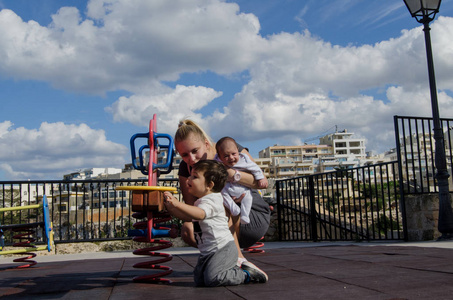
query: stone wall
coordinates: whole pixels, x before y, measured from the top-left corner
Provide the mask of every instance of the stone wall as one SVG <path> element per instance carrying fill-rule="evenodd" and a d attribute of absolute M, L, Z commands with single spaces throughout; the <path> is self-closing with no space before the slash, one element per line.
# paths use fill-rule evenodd
<path fill-rule="evenodd" d="M 119 241 L 109 241 L 99 242 L 69 243 L 55 244 L 56 254 L 72 254 L 76 253 L 99 252 L 124 251 L 133 251 L 137 249 L 150 247 L 154 244 L 148 243 L 138 243 L 131 240 L 123 240 Z M 173 245 L 172 247 L 185 247 L 187 246 L 180 237 L 172 239 L 168 238 L 162 238 L 163 240 L 167 240 L 171 241 Z M 163 249 L 161 252 L 165 252 Z"/>
<path fill-rule="evenodd" d="M 438 238 L 442 235 L 438 230 L 439 199 L 438 193 L 434 194 L 414 195 L 406 195 L 405 200 L 406 216 L 407 220 L 408 238 L 409 241 L 420 241 L 433 240 Z M 451 193 L 450 195 L 450 204 L 451 202 Z"/>

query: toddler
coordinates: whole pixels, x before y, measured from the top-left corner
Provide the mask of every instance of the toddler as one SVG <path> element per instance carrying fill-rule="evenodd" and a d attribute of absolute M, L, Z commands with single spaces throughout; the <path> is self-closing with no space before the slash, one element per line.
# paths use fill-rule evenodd
<path fill-rule="evenodd" d="M 237 266 L 238 252 L 228 225 L 228 221 L 223 204 L 223 199 L 220 193 L 228 177 L 228 172 L 222 164 L 214 160 L 203 160 L 195 164 L 187 181 L 187 186 L 189 193 L 198 198 L 193 206 L 179 201 L 169 192 L 164 192 L 165 205 L 169 213 L 185 221 L 193 220 L 195 238 L 200 254 L 194 270 L 194 281 L 197 286 L 226 286 L 252 282 L 263 283 L 267 281 L 267 275 L 260 270 L 243 265 L 241 269 Z"/>

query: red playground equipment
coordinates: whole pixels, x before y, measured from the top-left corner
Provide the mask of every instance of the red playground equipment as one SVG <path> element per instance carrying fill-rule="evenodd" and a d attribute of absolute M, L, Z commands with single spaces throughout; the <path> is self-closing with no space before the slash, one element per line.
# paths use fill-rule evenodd
<path fill-rule="evenodd" d="M 257 241 L 255 244 L 247 248 L 242 249 L 246 252 L 251 253 L 263 253 L 266 251 L 260 248 L 264 247 L 264 242 Z M 265 237 L 263 237 L 259 240 L 261 240 Z"/>
<path fill-rule="evenodd" d="M 169 241 L 155 238 L 166 237 L 176 237 L 176 229 L 166 226 L 158 225 L 171 219 L 170 215 L 164 211 L 163 191 L 174 191 L 178 190 L 174 187 L 157 186 L 158 171 L 161 174 L 168 174 L 172 168 L 172 162 L 174 154 L 174 144 L 171 135 L 157 133 L 156 114 L 150 122 L 148 133 L 139 133 L 132 136 L 130 142 L 131 147 L 132 163 L 135 169 L 140 170 L 144 175 L 148 175 L 148 186 L 125 186 L 115 188 L 118 190 L 127 190 L 131 191 L 133 217 L 144 220 L 134 224 L 134 230 L 129 230 L 128 235 L 134 237 L 133 241 L 150 243 L 154 246 L 135 250 L 133 253 L 137 255 L 146 255 L 161 258 L 146 262 L 138 263 L 133 266 L 136 268 L 143 268 L 162 271 L 154 274 L 133 277 L 134 282 L 161 283 L 171 283 L 171 280 L 162 277 L 172 274 L 172 270 L 169 266 L 158 265 L 173 259 L 170 254 L 155 252 L 157 250 L 165 249 L 171 247 L 172 243 Z M 143 138 L 147 139 L 147 144 L 140 147 L 138 154 L 138 165 L 137 162 L 137 154 L 135 150 L 135 140 L 139 138 Z M 158 165 L 158 155 L 162 149 L 167 149 L 167 160 L 165 164 Z M 149 163 L 145 165 L 143 152 L 149 148 Z M 169 140 L 166 144 L 158 143 L 163 140 Z"/>

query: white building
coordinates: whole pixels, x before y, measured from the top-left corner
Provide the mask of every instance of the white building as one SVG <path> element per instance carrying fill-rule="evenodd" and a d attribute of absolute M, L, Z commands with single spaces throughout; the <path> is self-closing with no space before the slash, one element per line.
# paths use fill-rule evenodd
<path fill-rule="evenodd" d="M 259 158 L 255 160 L 260 166 L 265 174 L 270 178 L 285 178 L 308 175 L 316 173 L 330 172 L 339 169 L 348 169 L 361 166 L 369 159 L 366 154 L 365 139 L 353 138 L 354 133 L 350 133 L 345 130 L 329 134 L 319 138 L 319 145 L 312 144 L 308 144 L 296 146 L 287 146 L 275 145 L 267 148 L 259 152 Z M 379 159 L 389 159 L 387 157 Z"/>
<path fill-rule="evenodd" d="M 340 132 L 336 131 L 335 133 L 329 134 L 319 139 L 319 144 L 325 145 L 333 147 L 333 153 L 335 157 L 341 161 L 346 161 L 352 159 L 365 159 L 367 155 L 366 154 L 365 139 L 353 138 L 354 133 L 349 133 L 346 129 Z"/>
<path fill-rule="evenodd" d="M 116 174 L 120 174 L 122 171 L 122 169 L 116 168 L 87 168 L 89 169 L 80 170 L 76 172 L 64 175 L 63 178 L 65 180 L 83 180 L 98 179 L 103 176 Z"/>

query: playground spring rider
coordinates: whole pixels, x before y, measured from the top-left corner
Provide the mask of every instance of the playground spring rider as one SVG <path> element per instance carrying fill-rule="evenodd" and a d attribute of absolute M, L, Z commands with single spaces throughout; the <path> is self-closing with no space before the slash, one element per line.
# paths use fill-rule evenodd
<path fill-rule="evenodd" d="M 14 259 L 13 262 L 26 263 L 15 267 L 18 268 L 27 268 L 37 264 L 37 262 L 31 259 L 37 256 L 35 251 L 39 251 L 48 250 L 48 252 L 52 251 L 53 243 L 53 236 L 52 223 L 50 222 L 50 218 L 48 202 L 46 196 L 44 195 L 42 204 L 0 208 L 0 212 L 13 211 L 32 209 L 43 209 L 43 222 L 39 222 L 26 224 L 22 224 L 0 225 L 0 229 L 3 232 L 10 230 L 15 233 L 13 236 L 13 240 L 19 240 L 13 244 L 13 247 L 20 247 L 21 249 L 2 251 L 1 250 L 0 255 L 13 254 L 23 254 L 28 256 L 22 258 Z M 48 245 L 39 247 L 33 244 L 36 240 L 31 236 L 34 234 L 37 227 L 43 227 L 47 244 Z"/>
<path fill-rule="evenodd" d="M 129 190 L 132 194 L 132 205 L 133 217 L 146 220 L 133 224 L 135 230 L 129 230 L 128 235 L 134 237 L 133 240 L 139 242 L 149 242 L 155 246 L 142 249 L 137 249 L 132 253 L 139 255 L 157 256 L 162 258 L 156 260 L 134 264 L 134 268 L 143 268 L 163 271 L 156 274 L 138 276 L 133 278 L 134 282 L 166 283 L 171 283 L 171 281 L 162 277 L 172 273 L 172 269 L 168 266 L 158 265 L 158 264 L 169 261 L 173 258 L 170 254 L 155 252 L 154 251 L 168 248 L 172 246 L 171 241 L 155 239 L 159 237 L 176 237 L 175 230 L 168 227 L 160 226 L 159 224 L 171 220 L 170 215 L 164 211 L 163 191 L 176 191 L 176 187 L 169 187 L 157 186 L 157 173 L 158 169 L 161 174 L 168 174 L 172 169 L 172 162 L 174 154 L 173 145 L 173 140 L 170 135 L 157 133 L 156 115 L 150 120 L 149 133 L 139 133 L 132 136 L 130 141 L 131 149 L 132 163 L 134 168 L 140 170 L 144 175 L 148 175 L 148 186 L 125 186 L 115 188 L 118 190 Z M 167 149 L 167 160 L 165 164 L 157 165 L 157 156 L 161 149 Z M 147 144 L 140 147 L 138 153 L 138 165 L 137 162 L 137 154 L 135 148 L 135 139 L 144 138 L 148 140 Z M 148 166 L 145 165 L 143 152 L 149 148 L 149 161 Z M 159 144 L 163 140 L 168 140 L 168 144 Z"/>
<path fill-rule="evenodd" d="M 263 237 L 253 245 L 249 247 L 244 249 L 245 252 L 252 253 L 263 253 L 266 251 L 260 248 L 264 247 L 264 242 L 260 242 L 265 238 Z M 271 212 L 275 209 L 273 207 L 271 204 L 269 207 Z"/>
<path fill-rule="evenodd" d="M 264 242 L 257 241 L 255 244 L 247 248 L 244 248 L 244 251 L 250 253 L 263 253 L 266 251 L 260 248 L 264 247 Z M 265 237 L 263 237 L 259 240 L 261 240 Z"/>

